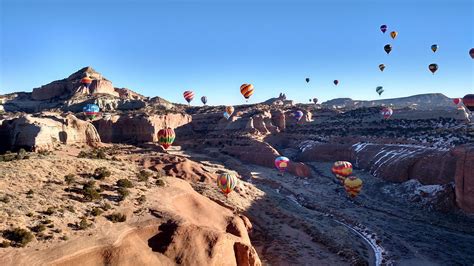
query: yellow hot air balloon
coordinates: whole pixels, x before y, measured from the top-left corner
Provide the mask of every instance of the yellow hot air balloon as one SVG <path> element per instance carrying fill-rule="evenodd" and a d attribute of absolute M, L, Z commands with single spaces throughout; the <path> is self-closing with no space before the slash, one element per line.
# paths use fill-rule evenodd
<path fill-rule="evenodd" d="M 356 197 L 360 192 L 362 188 L 363 181 L 360 179 L 354 176 L 348 176 L 344 181 L 344 187 L 349 196 L 352 198 Z"/>
<path fill-rule="evenodd" d="M 227 114 L 230 116 L 232 115 L 234 111 L 234 107 L 232 106 L 227 106 L 226 109 Z"/>
<path fill-rule="evenodd" d="M 390 33 L 390 37 L 391 35 L 392 39 L 395 39 L 397 37 L 398 33 L 399 32 L 393 31 Z"/>

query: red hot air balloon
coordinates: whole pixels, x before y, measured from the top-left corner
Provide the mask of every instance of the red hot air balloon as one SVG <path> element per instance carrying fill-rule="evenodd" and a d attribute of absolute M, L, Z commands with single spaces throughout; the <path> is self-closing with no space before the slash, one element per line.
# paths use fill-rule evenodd
<path fill-rule="evenodd" d="M 453 102 L 455 105 L 459 105 L 461 103 L 462 99 L 460 98 L 455 98 L 454 97 Z"/>
<path fill-rule="evenodd" d="M 381 112 L 382 115 L 384 119 L 388 119 L 393 115 L 393 111 L 390 107 L 386 107 L 382 109 Z"/>
<path fill-rule="evenodd" d="M 474 94 L 467 94 L 469 95 L 465 95 L 462 100 L 466 108 L 472 112 L 474 112 Z"/>
<path fill-rule="evenodd" d="M 339 82 L 338 80 L 334 80 L 333 83 L 337 86 Z"/>
<path fill-rule="evenodd" d="M 438 69 L 438 65 L 433 63 L 434 64 L 430 64 L 429 66 L 429 70 L 433 73 L 433 76 Z"/>
<path fill-rule="evenodd" d="M 175 139 L 175 133 L 173 129 L 171 128 L 160 129 L 159 131 L 157 135 L 158 135 L 158 141 L 161 146 L 165 149 L 167 149 L 171 146 Z"/>
<path fill-rule="evenodd" d="M 386 32 L 388 27 L 386 26 L 388 25 L 383 24 L 385 25 L 381 25 L 380 28 L 380 29 L 384 34 Z"/>
<path fill-rule="evenodd" d="M 185 91 L 183 94 L 183 95 L 185 99 L 188 103 L 189 105 L 191 101 L 192 101 L 194 97 L 194 92 L 192 91 Z"/>

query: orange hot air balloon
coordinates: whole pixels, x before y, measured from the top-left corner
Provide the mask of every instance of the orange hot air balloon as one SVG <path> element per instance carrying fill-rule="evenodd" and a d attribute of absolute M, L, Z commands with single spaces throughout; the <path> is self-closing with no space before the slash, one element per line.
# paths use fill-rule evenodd
<path fill-rule="evenodd" d="M 82 78 L 80 82 L 81 82 L 88 90 L 92 82 L 92 79 L 88 77 L 83 77 L 85 78 Z"/>
<path fill-rule="evenodd" d="M 232 115 L 234 111 L 234 107 L 232 106 L 227 106 L 226 108 L 226 112 L 230 117 Z"/>
<path fill-rule="evenodd" d="M 395 39 L 397 37 L 398 33 L 399 32 L 393 31 L 390 33 L 390 37 L 391 35 L 392 39 Z"/>
<path fill-rule="evenodd" d="M 338 161 L 336 162 L 335 162 L 331 170 L 332 170 L 332 172 L 336 177 L 342 184 L 344 182 L 345 178 L 352 174 L 353 169 L 351 163 L 346 161 Z"/>
<path fill-rule="evenodd" d="M 171 146 L 175 139 L 175 133 L 173 129 L 171 128 L 160 129 L 159 131 L 157 135 L 158 135 L 158 141 L 161 146 L 165 149 L 167 149 Z"/>
<path fill-rule="evenodd" d="M 362 180 L 354 176 L 350 176 L 346 178 L 344 182 L 344 187 L 346 191 L 349 195 L 352 198 L 356 197 L 360 192 L 362 188 L 363 182 Z"/>
<path fill-rule="evenodd" d="M 254 92 L 254 86 L 251 84 L 242 84 L 240 87 L 240 91 L 244 98 L 248 100 L 253 94 Z"/>

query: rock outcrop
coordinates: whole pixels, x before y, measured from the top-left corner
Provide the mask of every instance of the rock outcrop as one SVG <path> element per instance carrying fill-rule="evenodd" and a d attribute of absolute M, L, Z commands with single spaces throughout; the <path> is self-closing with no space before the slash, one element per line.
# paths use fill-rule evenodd
<path fill-rule="evenodd" d="M 92 146 L 100 145 L 101 141 L 98 133 L 94 126 L 88 122 L 79 119 L 72 115 L 61 116 L 54 113 L 44 113 L 36 116 L 30 115 L 24 115 L 20 117 L 9 120 L 5 120 L 0 127 L 0 134 L 2 138 L 0 147 L 6 150 L 12 150 L 21 148 L 25 148 L 29 150 L 47 150 L 51 149 L 58 144 L 86 144 Z"/>
<path fill-rule="evenodd" d="M 453 150 L 453 154 L 457 159 L 455 179 L 455 183 L 456 201 L 457 205 L 462 209 L 467 212 L 474 213 L 474 145 L 465 145 L 457 148 Z"/>
<path fill-rule="evenodd" d="M 143 114 L 133 115 L 113 115 L 109 117 L 100 119 L 93 122 L 96 127 L 103 142 L 107 142 L 122 143 L 126 142 L 131 143 L 154 142 L 158 141 L 157 136 L 158 131 L 166 127 L 176 128 L 182 126 L 191 122 L 191 116 L 184 114 L 175 114 L 171 113 L 164 115 L 147 115 Z"/>

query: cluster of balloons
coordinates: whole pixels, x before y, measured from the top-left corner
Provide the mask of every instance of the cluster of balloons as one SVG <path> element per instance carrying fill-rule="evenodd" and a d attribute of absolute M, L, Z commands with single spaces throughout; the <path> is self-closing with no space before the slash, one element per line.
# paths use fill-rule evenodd
<path fill-rule="evenodd" d="M 362 180 L 352 175 L 353 169 L 351 163 L 346 161 L 336 161 L 331 169 L 333 174 L 334 174 L 338 181 L 340 181 L 348 195 L 353 198 L 357 196 L 361 191 L 363 182 Z"/>

